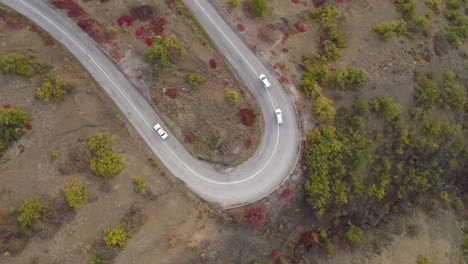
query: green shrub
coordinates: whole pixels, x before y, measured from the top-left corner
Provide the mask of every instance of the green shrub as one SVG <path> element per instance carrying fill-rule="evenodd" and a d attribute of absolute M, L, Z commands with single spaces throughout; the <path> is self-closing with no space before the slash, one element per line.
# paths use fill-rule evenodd
<path fill-rule="evenodd" d="M 313 17 L 319 18 L 319 21 L 322 27 L 327 31 L 336 31 L 337 27 L 337 25 L 336 21 L 338 17 L 339 13 L 338 9 L 334 6 L 328 5 L 324 5 L 316 9 L 311 13 Z"/>
<path fill-rule="evenodd" d="M 186 56 L 186 51 L 182 44 L 175 35 L 171 35 L 165 38 L 159 35 L 157 35 L 154 39 L 151 45 L 147 48 L 146 53 L 146 57 L 147 61 L 153 64 L 158 63 L 162 66 L 166 66 L 171 62 L 169 53 L 176 54 L 176 53 L 180 56 Z"/>
<path fill-rule="evenodd" d="M 26 112 L 21 108 L 16 107 L 12 108 L 0 108 L 0 150 L 6 147 L 10 142 L 18 140 L 24 133 L 23 129 L 28 120 L 28 116 Z"/>
<path fill-rule="evenodd" d="M 24 55 L 22 54 L 11 52 L 12 53 L 7 53 L 0 55 L 0 71 L 6 74 L 13 73 L 26 76 L 31 76 L 35 73 L 33 65 L 33 61 Z"/>
<path fill-rule="evenodd" d="M 338 59 L 341 55 L 340 52 L 336 46 L 332 41 L 328 40 L 325 40 L 323 46 L 324 44 L 323 50 L 324 48 L 325 57 L 326 55 L 327 59 L 334 60 Z"/>
<path fill-rule="evenodd" d="M 250 263 L 252 264 L 263 264 L 263 262 L 259 260 L 255 260 Z"/>
<path fill-rule="evenodd" d="M 67 182 L 67 183 L 63 190 L 69 205 L 72 208 L 79 208 L 84 204 L 88 202 L 88 196 L 89 192 L 87 187 L 82 184 L 78 179 L 72 179 Z"/>
<path fill-rule="evenodd" d="M 319 96 L 317 99 L 316 97 L 314 111 L 319 121 L 323 121 L 332 120 L 335 118 L 336 112 L 335 108 L 333 106 L 333 101 L 332 101 L 324 96 Z"/>
<path fill-rule="evenodd" d="M 465 102 L 465 95 L 464 90 L 461 85 L 461 84 L 456 81 L 454 72 L 445 72 L 444 84 L 442 90 L 442 100 L 444 107 L 449 108 L 458 113 L 462 113 L 464 108 Z"/>
<path fill-rule="evenodd" d="M 371 111 L 375 112 L 386 120 L 390 122 L 391 121 L 397 120 L 400 116 L 401 112 L 401 108 L 398 104 L 394 103 L 392 98 L 385 96 L 379 96 L 369 102 Z"/>
<path fill-rule="evenodd" d="M 60 157 L 61 153 L 59 150 L 53 150 L 51 153 L 52 158 L 54 159 L 58 159 Z"/>
<path fill-rule="evenodd" d="M 232 105 L 239 101 L 239 93 L 237 91 L 233 90 L 227 90 L 226 93 L 226 99 L 228 103 Z"/>
<path fill-rule="evenodd" d="M 253 15 L 258 17 L 262 16 L 268 11 L 269 7 L 266 0 L 249 0 L 249 8 L 251 12 Z"/>
<path fill-rule="evenodd" d="M 325 86 L 328 86 L 332 78 L 333 74 L 330 70 L 325 64 L 321 63 L 313 63 L 315 64 L 308 65 L 305 72 L 304 76 L 311 79 L 315 80 L 318 84 Z"/>
<path fill-rule="evenodd" d="M 430 8 L 433 10 L 438 10 L 440 5 L 441 5 L 442 1 L 443 0 L 425 0 L 425 4 Z"/>
<path fill-rule="evenodd" d="M 415 25 L 417 30 L 423 30 L 421 31 L 426 32 L 429 28 L 430 25 L 428 20 L 423 16 L 415 16 L 413 20 L 413 21 Z"/>
<path fill-rule="evenodd" d="M 122 171 L 125 164 L 121 154 L 111 151 L 106 151 L 100 153 L 91 159 L 90 166 L 91 169 L 96 175 L 105 177 L 106 178 L 111 178 L 118 174 Z"/>
<path fill-rule="evenodd" d="M 351 243 L 354 244 L 358 243 L 362 240 L 363 234 L 363 230 L 358 227 L 352 224 L 350 224 L 345 234 L 346 240 Z"/>
<path fill-rule="evenodd" d="M 397 11 L 402 14 L 403 18 L 407 20 L 412 20 L 415 15 L 415 13 L 417 5 L 415 0 L 399 0 L 399 1 L 395 3 Z"/>
<path fill-rule="evenodd" d="M 344 90 L 348 89 L 357 90 L 363 87 L 366 79 L 366 75 L 364 71 L 358 68 L 349 67 L 347 68 L 338 68 L 334 73 L 331 81 L 332 85 L 340 89 Z"/>
<path fill-rule="evenodd" d="M 407 26 L 405 21 L 398 20 L 394 21 L 383 22 L 374 26 L 372 30 L 379 34 L 380 34 L 381 38 L 385 40 L 386 40 L 396 35 L 401 36 L 399 35 L 403 35 L 407 33 Z"/>
<path fill-rule="evenodd" d="M 113 228 L 106 228 L 103 230 L 104 234 L 104 238 L 103 239 L 106 245 L 109 246 L 113 246 L 117 245 L 121 248 L 125 248 L 126 246 L 126 240 L 132 236 L 132 232 L 128 232 L 121 226 L 119 225 Z"/>
<path fill-rule="evenodd" d="M 32 225 L 33 221 L 40 219 L 42 215 L 47 211 L 48 205 L 37 197 L 33 196 L 23 201 L 23 202 L 20 206 L 16 211 L 18 214 L 17 222 L 20 226 L 20 227 L 24 228 L 28 227 Z"/>
<path fill-rule="evenodd" d="M 108 264 L 109 262 L 109 261 L 102 257 L 98 256 L 93 256 L 88 262 L 88 264 Z"/>
<path fill-rule="evenodd" d="M 87 140 L 87 148 L 95 153 L 104 152 L 110 150 L 111 150 L 112 141 L 111 136 L 113 135 L 107 131 L 102 131 L 90 136 Z"/>
<path fill-rule="evenodd" d="M 186 81 L 189 85 L 194 86 L 200 85 L 200 84 L 204 82 L 204 79 L 199 74 L 195 73 L 191 73 L 186 76 Z"/>
<path fill-rule="evenodd" d="M 145 181 L 144 177 L 140 176 L 133 178 L 132 180 L 134 184 L 134 191 L 138 193 L 144 192 L 143 191 L 145 187 Z"/>
<path fill-rule="evenodd" d="M 111 146 L 112 142 L 110 133 L 106 131 L 102 131 L 95 134 L 87 139 L 87 146 L 89 150 L 93 152 L 94 156 L 91 160 L 90 165 L 91 170 L 98 176 L 102 176 L 106 178 L 110 178 L 116 175 L 122 171 L 125 164 L 121 154 L 117 153 L 113 151 Z"/>
<path fill-rule="evenodd" d="M 70 87 L 68 83 L 66 81 L 59 77 L 46 77 L 42 82 L 41 86 L 36 90 L 36 97 L 41 100 L 46 100 L 50 98 L 57 100 L 63 99 L 64 96 L 66 91 L 65 92 L 65 87 Z"/>
<path fill-rule="evenodd" d="M 240 0 L 230 0 L 229 2 L 231 7 L 235 7 L 239 6 Z"/>
<path fill-rule="evenodd" d="M 437 264 L 437 263 L 426 257 L 421 255 L 419 255 L 416 260 L 416 263 L 419 264 Z"/>
<path fill-rule="evenodd" d="M 345 48 L 347 44 L 343 32 L 336 30 L 332 30 L 328 33 L 328 37 L 335 45 L 336 43 L 336 47 L 341 48 Z"/>
<path fill-rule="evenodd" d="M 434 105 L 434 103 L 438 100 L 439 96 L 439 91 L 436 83 L 433 81 L 427 78 L 423 78 L 416 87 L 416 91 L 415 98 L 417 103 L 422 106 L 426 108 L 429 108 Z"/>
<path fill-rule="evenodd" d="M 319 97 L 322 93 L 321 89 L 317 82 L 315 80 L 312 73 L 305 73 L 302 80 L 301 85 L 301 87 L 305 93 L 307 97 L 315 98 Z"/>

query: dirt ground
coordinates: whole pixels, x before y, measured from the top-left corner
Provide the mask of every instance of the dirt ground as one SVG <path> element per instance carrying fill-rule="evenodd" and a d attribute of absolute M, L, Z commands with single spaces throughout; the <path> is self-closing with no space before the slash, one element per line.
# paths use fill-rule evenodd
<path fill-rule="evenodd" d="M 115 39 L 109 42 L 104 42 L 100 45 L 113 57 L 130 79 L 158 110 L 166 124 L 177 137 L 193 155 L 214 165 L 227 166 L 234 166 L 249 158 L 254 153 L 259 142 L 263 125 L 261 113 L 257 108 L 255 101 L 247 89 L 238 82 L 221 55 L 210 42 L 201 28 L 189 17 L 180 14 L 175 4 L 168 6 L 164 0 L 153 0 L 137 3 L 133 1 L 111 1 L 104 3 L 97 1 L 76 1 L 84 10 L 85 14 L 74 20 L 90 17 L 97 20 L 104 29 L 116 33 Z M 137 38 L 136 33 L 141 26 L 147 25 L 148 21 L 135 20 L 132 26 L 120 28 L 117 22 L 120 17 L 130 14 L 130 9 L 144 4 L 153 7 L 158 18 L 164 18 L 167 22 L 164 27 L 163 36 L 169 36 L 174 34 L 182 41 L 188 55 L 182 58 L 177 59 L 174 64 L 166 67 L 153 66 L 146 62 L 144 58 L 147 45 L 143 40 Z M 243 125 L 240 120 L 239 112 L 241 108 L 251 108 L 257 116 L 254 125 L 250 127 Z M 185 75 L 196 72 L 206 80 L 198 87 L 193 88 L 185 82 Z M 227 90 L 236 90 L 240 95 L 238 102 L 233 105 L 228 104 L 225 98 Z M 177 88 L 179 95 L 174 99 L 167 95 L 167 90 Z M 214 58 L 217 63 L 216 69 L 210 66 L 209 61 Z"/>

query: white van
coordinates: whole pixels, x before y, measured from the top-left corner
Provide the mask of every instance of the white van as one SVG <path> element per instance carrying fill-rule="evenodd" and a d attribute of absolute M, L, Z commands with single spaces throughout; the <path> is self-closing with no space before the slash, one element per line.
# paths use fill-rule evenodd
<path fill-rule="evenodd" d="M 275 109 L 275 119 L 277 124 L 282 124 L 283 122 L 282 113 L 281 109 Z"/>

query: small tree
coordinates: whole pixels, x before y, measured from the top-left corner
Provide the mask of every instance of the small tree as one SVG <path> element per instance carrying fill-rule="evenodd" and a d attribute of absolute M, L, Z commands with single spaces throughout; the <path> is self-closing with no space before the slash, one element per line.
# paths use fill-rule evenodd
<path fill-rule="evenodd" d="M 403 35 L 407 33 L 407 26 L 405 21 L 400 20 L 396 21 L 383 22 L 374 26 L 372 30 L 379 34 L 382 39 L 386 40 L 396 35 L 399 36 Z"/>
<path fill-rule="evenodd" d="M 88 202 L 88 196 L 89 192 L 87 187 L 82 184 L 78 179 L 72 179 L 67 182 L 67 183 L 63 190 L 70 207 L 73 208 L 79 208 L 84 204 Z"/>
<path fill-rule="evenodd" d="M 92 151 L 94 155 L 90 163 L 90 168 L 96 175 L 105 177 L 110 178 L 114 176 L 122 171 L 125 164 L 121 154 L 117 153 L 113 151 L 111 146 L 112 142 L 110 133 L 106 131 L 102 131 L 88 138 L 87 143 L 88 149 Z"/>
<path fill-rule="evenodd" d="M 111 178 L 118 174 L 122 171 L 125 164 L 121 154 L 111 151 L 107 151 L 100 153 L 93 158 L 90 163 L 90 168 L 96 175 L 105 177 L 106 178 Z"/>
<path fill-rule="evenodd" d="M 415 98 L 417 102 L 421 105 L 426 108 L 430 108 L 437 100 L 439 97 L 439 91 L 436 83 L 430 79 L 424 78 L 419 83 L 417 87 L 416 85 L 416 93 Z"/>
<path fill-rule="evenodd" d="M 5 53 L 0 56 L 0 71 L 6 74 L 10 73 L 14 73 L 20 75 L 31 76 L 35 73 L 32 60 L 22 54 L 11 52 L 13 53 Z"/>
<path fill-rule="evenodd" d="M 140 176 L 133 178 L 132 180 L 134 184 L 134 191 L 138 193 L 140 193 L 144 190 L 145 186 L 145 181 L 144 177 Z"/>
<path fill-rule="evenodd" d="M 42 82 L 41 86 L 36 90 L 36 97 L 41 100 L 46 100 L 50 98 L 57 100 L 61 100 L 64 96 L 66 91 L 65 92 L 65 87 L 71 87 L 66 81 L 59 77 L 46 77 Z"/>
<path fill-rule="evenodd" d="M 369 102 L 370 107 L 371 111 L 375 112 L 389 122 L 397 120 L 400 116 L 401 112 L 401 108 L 398 104 L 394 103 L 392 98 L 385 96 L 379 96 Z"/>
<path fill-rule="evenodd" d="M 230 90 L 226 91 L 226 100 L 227 100 L 229 104 L 234 105 L 239 99 L 239 93 L 237 91 L 233 90 Z"/>
<path fill-rule="evenodd" d="M 339 50 L 333 42 L 329 40 L 325 40 L 323 44 L 323 49 L 326 57 L 331 60 L 335 60 L 339 58 L 341 55 Z"/>
<path fill-rule="evenodd" d="M 352 224 L 350 224 L 350 225 L 346 232 L 345 236 L 347 240 L 348 241 L 353 244 L 359 243 L 362 239 L 363 233 L 362 229 Z"/>
<path fill-rule="evenodd" d="M 37 197 L 33 196 L 23 201 L 23 202 L 20 206 L 16 211 L 18 214 L 17 222 L 20 226 L 20 227 L 24 228 L 28 227 L 32 225 L 33 221 L 38 220 L 48 208 L 48 205 Z"/>
<path fill-rule="evenodd" d="M 249 0 L 249 7 L 250 11 L 253 15 L 258 17 L 262 16 L 267 12 L 269 8 L 267 2 L 264 0 Z"/>
<path fill-rule="evenodd" d="M 193 86 L 197 86 L 204 82 L 204 81 L 203 77 L 196 73 L 191 73 L 186 76 L 186 81 L 189 85 Z"/>
<path fill-rule="evenodd" d="M 170 54 L 176 54 L 180 56 L 186 56 L 186 51 L 182 44 L 175 35 L 171 35 L 165 38 L 163 36 L 157 35 L 154 39 L 151 45 L 147 48 L 146 53 L 146 57 L 147 61 L 153 64 L 158 63 L 163 66 L 167 65 L 171 62 L 170 58 L 171 58 Z"/>
<path fill-rule="evenodd" d="M 333 101 L 332 101 L 324 96 L 320 96 L 315 100 L 315 104 L 314 111 L 317 117 L 320 121 L 332 120 L 335 118 L 336 112 L 335 108 L 333 106 Z"/>
<path fill-rule="evenodd" d="M 7 108 L 3 107 L 4 108 L 0 108 L 0 149 L 4 148 L 9 143 L 13 141 L 17 140 L 22 136 L 24 132 L 23 128 L 27 124 L 28 116 L 26 112 L 21 108 L 15 107 L 11 108 Z"/>
<path fill-rule="evenodd" d="M 121 226 L 119 225 L 113 228 L 105 228 L 103 231 L 105 235 L 103 239 L 106 245 L 109 246 L 113 246 L 117 245 L 121 248 L 125 248 L 126 246 L 126 240 L 132 236 L 132 232 L 128 232 Z"/>

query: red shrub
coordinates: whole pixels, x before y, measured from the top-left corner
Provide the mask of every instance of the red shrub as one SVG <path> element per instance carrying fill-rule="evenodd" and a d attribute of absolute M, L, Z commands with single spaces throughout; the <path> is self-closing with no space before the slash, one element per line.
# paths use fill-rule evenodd
<path fill-rule="evenodd" d="M 284 53 L 288 53 L 289 51 L 289 49 L 287 48 L 282 48 L 282 52 Z"/>
<path fill-rule="evenodd" d="M 241 118 L 241 122 L 246 126 L 252 126 L 254 123 L 255 119 L 255 115 L 251 109 L 246 108 L 242 108 L 239 113 Z"/>
<path fill-rule="evenodd" d="M 7 109 L 13 108 L 12 107 L 12 105 L 8 103 L 7 103 L 3 105 L 2 108 Z"/>
<path fill-rule="evenodd" d="M 166 91 L 166 95 L 172 99 L 176 99 L 178 97 L 179 93 L 179 89 L 177 88 L 168 88 Z"/>
<path fill-rule="evenodd" d="M 335 0 L 337 4 L 338 3 L 344 3 L 345 0 Z"/>
<path fill-rule="evenodd" d="M 292 0 L 292 3 L 297 4 L 301 3 L 300 2 L 300 0 Z"/>
<path fill-rule="evenodd" d="M 315 241 L 315 239 L 313 233 L 310 231 L 306 232 L 305 232 L 301 235 L 300 244 L 301 244 L 307 249 L 308 249 L 312 246 Z"/>
<path fill-rule="evenodd" d="M 5 23 L 8 28 L 17 30 L 19 29 L 23 29 L 28 24 L 25 18 L 19 15 L 11 14 L 1 9 L 0 10 L 0 19 Z"/>
<path fill-rule="evenodd" d="M 271 254 L 272 258 L 275 260 L 277 260 L 280 256 L 280 255 L 279 251 L 275 250 L 273 250 Z"/>
<path fill-rule="evenodd" d="M 160 17 L 157 16 L 153 17 L 150 23 L 150 26 L 152 30 L 155 34 L 160 35 L 164 32 L 165 28 L 164 27 L 167 22 L 167 19 L 164 17 Z"/>
<path fill-rule="evenodd" d="M 290 82 L 288 78 L 286 76 L 282 75 L 280 77 L 280 81 L 285 84 L 289 84 Z"/>
<path fill-rule="evenodd" d="M 305 26 L 304 25 L 299 22 L 301 21 L 297 21 L 294 25 L 294 26 L 298 32 L 306 32 Z"/>
<path fill-rule="evenodd" d="M 133 18 L 131 16 L 125 15 L 120 17 L 119 17 L 117 21 L 118 25 L 121 27 L 127 27 L 132 26 L 133 22 Z"/>
<path fill-rule="evenodd" d="M 318 8 L 324 5 L 325 4 L 325 0 L 312 0 L 312 4 L 313 4 L 315 8 Z"/>
<path fill-rule="evenodd" d="M 51 4 L 60 9 L 65 9 L 69 11 L 67 13 L 69 17 L 77 17 L 83 15 L 84 13 L 83 9 L 73 0 L 55 0 L 51 2 L 53 3 Z"/>
<path fill-rule="evenodd" d="M 146 26 L 141 26 L 137 28 L 135 32 L 136 37 L 139 39 L 144 39 L 145 27 Z"/>
<path fill-rule="evenodd" d="M 143 20 L 148 20 L 152 18 L 154 15 L 155 13 L 154 8 L 148 5 L 141 5 L 130 10 L 130 14 L 134 19 Z"/>
<path fill-rule="evenodd" d="M 30 130 L 32 129 L 32 124 L 29 122 L 28 122 L 24 125 L 25 129 Z"/>
<path fill-rule="evenodd" d="M 273 68 L 275 71 L 279 70 L 279 65 L 275 64 L 274 66 L 273 64 Z"/>
<path fill-rule="evenodd" d="M 192 132 L 187 132 L 186 136 L 185 137 L 185 141 L 188 143 L 192 143 L 196 138 L 195 134 Z"/>
<path fill-rule="evenodd" d="M 100 25 L 99 25 L 97 21 L 92 18 L 84 18 L 80 19 L 78 23 L 77 23 L 79 27 L 85 31 L 92 39 L 98 43 L 107 42 L 109 42 L 115 39 L 116 35 L 116 33 L 111 31 L 106 31 L 102 30 Z"/>
<path fill-rule="evenodd" d="M 259 206 L 251 206 L 251 207 L 247 209 L 246 216 L 247 219 L 249 223 L 259 228 L 263 227 L 265 224 L 267 219 L 267 213 L 265 209 L 263 207 Z"/>
<path fill-rule="evenodd" d="M 289 199 L 292 195 L 292 193 L 289 187 L 288 188 L 282 191 L 280 195 L 281 195 L 281 197 L 285 199 Z"/>
<path fill-rule="evenodd" d="M 237 29 L 241 32 L 245 31 L 245 25 L 244 25 L 240 23 L 237 24 Z"/>
<path fill-rule="evenodd" d="M 37 26 L 33 24 L 32 24 L 28 26 L 28 30 L 31 32 L 37 32 L 38 30 Z"/>
<path fill-rule="evenodd" d="M 175 0 L 164 0 L 165 3 L 169 6 L 170 6 L 175 3 Z"/>
<path fill-rule="evenodd" d="M 218 64 L 216 59 L 215 58 L 211 58 L 209 61 L 209 63 L 212 69 L 213 67 L 213 69 L 217 68 L 217 66 Z"/>

